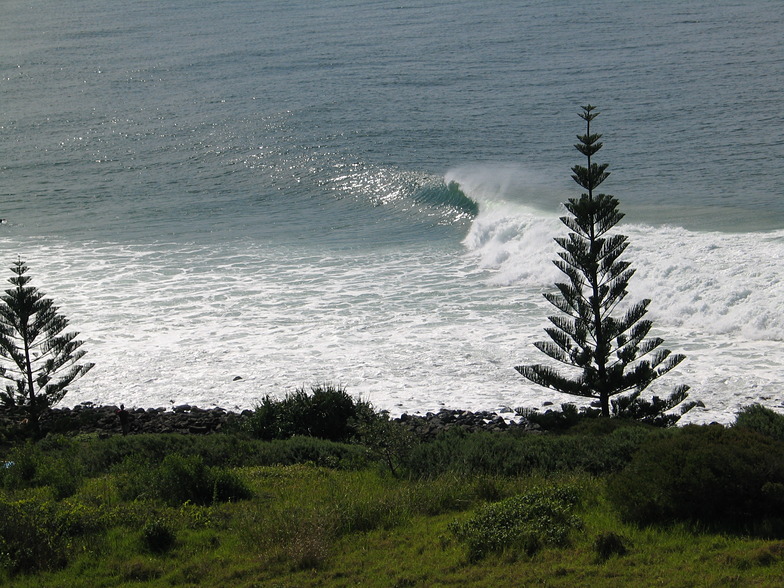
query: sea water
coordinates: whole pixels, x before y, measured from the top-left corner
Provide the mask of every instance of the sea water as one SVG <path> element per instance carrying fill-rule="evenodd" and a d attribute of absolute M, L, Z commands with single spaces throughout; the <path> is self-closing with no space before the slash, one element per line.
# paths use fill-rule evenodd
<path fill-rule="evenodd" d="M 626 216 L 618 228 L 632 243 L 624 256 L 636 267 L 628 299 L 649 298 L 655 334 L 688 359 L 649 390 L 659 395 L 684 382 L 705 406 L 686 415 L 685 422 L 731 422 L 740 407 L 757 401 L 778 410 L 784 407 L 784 263 L 784 147 L 780 88 L 784 81 L 783 14 L 777 1 L 753 0 L 640 3 L 631 0 L 447 2 L 185 0 L 133 2 L 7 0 L 0 11 L 0 218 L 0 261 L 7 267 L 24 258 L 36 285 L 59 305 L 97 367 L 70 389 L 65 405 L 86 401 L 148 407 L 182 403 L 248 409 L 261 398 L 324 382 L 338 384 L 394 414 L 452 408 L 495 410 L 576 400 L 527 383 L 512 367 L 545 359 L 534 347 L 554 310 L 543 297 L 562 276 L 554 265 L 565 199 L 580 196 L 569 167 L 584 163 L 572 146 L 584 128 L 576 113 L 590 102 L 602 113 L 593 126 L 606 144 L 597 157 L 613 172 L 601 188 L 617 197 Z"/>

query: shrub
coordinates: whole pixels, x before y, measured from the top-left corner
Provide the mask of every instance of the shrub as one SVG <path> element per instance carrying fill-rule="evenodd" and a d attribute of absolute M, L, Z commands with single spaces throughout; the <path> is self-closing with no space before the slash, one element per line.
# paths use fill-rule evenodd
<path fill-rule="evenodd" d="M 294 437 L 286 440 L 278 440 L 260 443 L 256 454 L 253 460 L 256 465 L 268 466 L 273 465 L 291 465 L 309 463 L 323 467 L 349 469 L 358 469 L 367 465 L 368 461 L 366 450 L 358 446 L 328 441 L 310 437 Z"/>
<path fill-rule="evenodd" d="M 75 458 L 74 451 L 68 446 L 58 453 L 44 451 L 45 447 L 41 443 L 37 444 L 27 443 L 11 450 L 4 460 L 7 465 L 0 468 L 0 487 L 12 490 L 41 487 L 51 487 L 57 499 L 73 495 L 81 484 L 84 478 L 84 470 L 80 461 Z"/>
<path fill-rule="evenodd" d="M 717 528 L 777 536 L 784 530 L 782 515 L 784 504 L 784 444 L 742 428 L 726 429 L 720 425 L 702 426 L 691 425 L 666 436 L 654 439 L 640 449 L 626 469 L 611 478 L 608 485 L 609 497 L 623 519 L 644 525 L 674 521 L 690 521 Z"/>
<path fill-rule="evenodd" d="M 174 545 L 176 539 L 174 531 L 162 518 L 157 518 L 150 521 L 142 528 L 141 537 L 142 543 L 144 548 L 152 553 L 161 554 L 170 550 Z"/>
<path fill-rule="evenodd" d="M 367 403 L 352 398 L 344 388 L 325 384 L 312 387 L 310 395 L 303 389 L 299 389 L 280 400 L 273 399 L 268 395 L 261 400 L 250 417 L 243 423 L 243 429 L 255 437 L 267 440 L 288 438 L 298 435 L 311 436 L 334 441 L 347 441 L 356 434 L 356 422 L 359 415 L 368 413 Z"/>
<path fill-rule="evenodd" d="M 611 532 L 603 532 L 596 537 L 593 546 L 599 561 L 605 561 L 615 555 L 621 556 L 626 554 L 628 551 L 627 545 L 628 539 L 621 535 Z"/>
<path fill-rule="evenodd" d="M 369 405 L 365 405 L 364 409 L 357 420 L 357 434 L 362 444 L 368 448 L 369 452 L 386 466 L 394 477 L 399 477 L 403 467 L 417 441 L 416 437 L 401 423 L 390 419 L 387 411 L 373 413 Z"/>
<path fill-rule="evenodd" d="M 64 527 L 58 519 L 56 506 L 53 502 L 36 500 L 6 501 L 0 499 L 0 566 L 12 574 L 24 573 L 61 568 L 67 563 L 67 552 L 68 542 Z"/>
<path fill-rule="evenodd" d="M 467 544 L 469 560 L 476 561 L 492 553 L 497 553 L 512 549 L 518 549 L 531 556 L 545 546 L 562 546 L 566 544 L 571 530 L 582 528 L 582 521 L 572 513 L 579 502 L 579 493 L 572 487 L 543 487 L 480 508 L 474 516 L 467 521 L 450 523 L 449 528 L 459 540 Z"/>
<path fill-rule="evenodd" d="M 759 404 L 754 404 L 742 408 L 736 416 L 734 426 L 749 429 L 766 436 L 770 437 L 779 441 L 784 441 L 784 415 L 778 413 Z"/>
<path fill-rule="evenodd" d="M 121 496 L 126 500 L 144 497 L 157 498 L 170 505 L 176 506 L 189 502 L 199 505 L 206 505 L 218 502 L 246 499 L 251 496 L 250 490 L 233 471 L 222 468 L 206 466 L 199 455 L 186 456 L 174 454 L 166 457 L 158 467 L 150 467 L 142 461 L 131 459 L 124 464 L 119 482 Z"/>
<path fill-rule="evenodd" d="M 655 396 L 648 400 L 640 397 L 640 391 L 624 396 L 620 396 L 610 401 L 612 421 L 620 421 L 621 426 L 627 426 L 632 422 L 662 428 L 674 426 L 682 415 L 697 404 L 693 402 L 684 403 L 687 393 L 681 389 L 675 391 L 666 400 Z M 579 407 L 571 403 L 563 403 L 560 411 L 550 409 L 542 413 L 535 410 L 520 408 L 516 409 L 516 413 L 546 431 L 566 431 L 580 426 L 609 427 L 609 425 L 601 425 L 611 419 L 601 419 L 602 411 L 593 407 Z M 679 412 L 671 412 L 677 407 L 681 407 Z"/>
<path fill-rule="evenodd" d="M 130 456 L 145 462 L 159 463 L 167 456 L 175 453 L 200 456 L 207 466 L 233 467 L 243 465 L 255 455 L 260 442 L 231 435 L 218 434 L 214 435 L 188 435 L 172 433 L 173 434 L 144 434 L 124 436 L 113 436 L 106 439 L 91 439 L 80 447 L 79 456 L 90 475 L 97 475 L 108 472 Z"/>
<path fill-rule="evenodd" d="M 641 444 L 652 435 L 660 432 L 642 427 L 618 428 L 607 435 L 566 435 L 560 436 L 524 434 L 520 436 L 507 434 L 450 432 L 433 442 L 420 444 L 412 449 L 406 464 L 408 471 L 414 476 L 427 477 L 450 471 L 466 475 L 500 475 L 515 476 L 528 474 L 535 471 L 549 472 L 562 471 L 584 471 L 596 474 L 618 471 L 624 467 Z"/>
<path fill-rule="evenodd" d="M 155 476 L 159 482 L 156 488 L 157 496 L 172 505 L 181 504 L 189 501 L 201 505 L 250 498 L 251 492 L 232 471 L 226 469 L 206 466 L 200 456 L 184 456 L 176 454 L 164 459 Z"/>
<path fill-rule="evenodd" d="M 569 403 L 565 403 L 561 405 L 561 411 L 556 411 L 551 409 L 541 413 L 535 410 L 520 408 L 516 409 L 516 413 L 532 423 L 547 431 L 563 431 L 568 429 L 587 419 L 595 419 L 601 415 L 601 411 L 591 408 L 582 407 L 579 411 L 575 404 Z"/>

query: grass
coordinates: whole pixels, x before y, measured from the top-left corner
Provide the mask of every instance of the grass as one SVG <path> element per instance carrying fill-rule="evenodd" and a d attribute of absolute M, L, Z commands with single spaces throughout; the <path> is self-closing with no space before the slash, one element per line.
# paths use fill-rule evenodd
<path fill-rule="evenodd" d="M 271 448 L 215 438 L 213 450 L 242 446 L 245 457 L 224 468 L 249 491 L 247 499 L 221 500 L 217 493 L 209 503 L 171 502 L 151 492 L 127 498 L 122 487 L 140 468 L 142 453 L 148 452 L 151 464 L 163 465 L 160 448 L 183 445 L 181 439 L 150 436 L 136 443 L 138 461 L 131 468 L 118 458 L 106 459 L 104 467 L 79 467 L 73 460 L 90 459 L 90 465 L 118 447 L 118 441 L 91 439 L 24 449 L 33 457 L 45 454 L 46 469 L 0 479 L 0 507 L 32 522 L 28 527 L 13 527 L 13 533 L 23 533 L 63 565 L 14 571 L 9 565 L 17 536 L 0 535 L 0 585 L 12 587 L 221 586 L 253 587 L 432 586 L 780 586 L 784 577 L 784 541 L 725 534 L 683 524 L 644 528 L 622 521 L 607 496 L 607 477 L 571 468 L 512 475 L 474 474 L 458 469 L 423 478 L 396 478 L 377 463 L 361 462 L 359 450 L 311 441 L 304 456 L 317 456 L 320 462 L 291 463 L 292 448 L 306 447 L 301 440 L 274 446 L 281 465 L 257 465 L 269 462 Z M 539 542 L 534 550 L 514 541 L 474 557 L 457 528 L 474 529 L 482 514 L 525 502 L 524 496 L 540 496 L 547 489 L 576 491 L 578 498 L 565 505 L 546 497 L 548 509 L 568 508 L 564 542 Z M 210 458 L 209 441 L 193 441 L 210 468 L 222 468 Z M 69 467 L 61 472 L 56 458 L 60 450 Z"/>
<path fill-rule="evenodd" d="M 595 586 L 655 585 L 670 586 L 779 586 L 784 573 L 784 543 L 700 533 L 681 527 L 641 529 L 621 523 L 601 496 L 603 481 L 586 475 L 570 475 L 569 483 L 579 483 L 590 490 L 578 514 L 585 524 L 564 548 L 543 548 L 532 557 L 514 548 L 473 562 L 449 527 L 456 521 L 467 521 L 483 503 L 471 481 L 447 477 L 415 482 L 395 480 L 373 469 L 346 472 L 303 465 L 243 468 L 237 472 L 255 492 L 252 500 L 201 506 L 185 504 L 175 508 L 152 503 L 126 504 L 116 499 L 107 478 L 88 485 L 69 501 L 72 509 L 95 509 L 103 494 L 106 521 L 68 549 L 68 565 L 63 570 L 3 578 L 6 586 L 279 586 L 283 587 L 328 586 Z M 176 538 L 171 549 L 159 553 L 146 548 L 142 539 L 143 521 L 164 519 Z M 628 554 L 601 560 L 594 549 L 595 537 L 610 530 L 628 540 Z M 524 492 L 542 478 L 505 479 L 506 492 Z"/>

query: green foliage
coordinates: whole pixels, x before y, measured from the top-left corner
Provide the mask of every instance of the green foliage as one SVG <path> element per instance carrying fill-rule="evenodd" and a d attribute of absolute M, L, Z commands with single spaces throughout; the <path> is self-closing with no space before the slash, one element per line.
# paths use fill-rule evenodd
<path fill-rule="evenodd" d="M 141 531 L 141 539 L 143 547 L 148 551 L 157 554 L 162 554 L 167 552 L 174 546 L 176 539 L 175 533 L 171 526 L 162 518 L 154 518 L 146 524 Z"/>
<path fill-rule="evenodd" d="M 650 401 L 640 397 L 641 391 L 637 390 L 627 396 L 622 396 L 611 401 L 613 416 L 633 419 L 659 427 L 669 427 L 675 425 L 681 416 L 696 406 L 696 402 L 684 402 L 687 397 L 687 387 L 678 387 L 665 399 L 653 395 Z M 670 412 L 676 408 L 680 408 L 677 413 Z"/>
<path fill-rule="evenodd" d="M 582 471 L 598 474 L 618 471 L 628 464 L 634 453 L 655 431 L 642 427 L 621 427 L 605 435 L 537 435 L 527 434 L 520 436 L 485 433 L 462 434 L 458 432 L 445 435 L 433 442 L 419 445 L 412 449 L 406 467 L 410 474 L 417 477 L 435 476 L 445 472 L 454 472 L 464 475 L 495 475 L 516 476 L 539 472 Z"/>
<path fill-rule="evenodd" d="M 67 387 L 94 367 L 92 363 L 77 363 L 85 354 L 76 332 L 65 332 L 68 322 L 51 300 L 29 284 L 31 278 L 25 275 L 29 268 L 19 259 L 11 269 L 14 275 L 8 280 L 14 287 L 6 290 L 0 302 L 0 377 L 10 382 L 0 394 L 0 402 L 7 406 L 20 406 L 26 408 L 30 424 L 34 431 L 38 432 L 38 419 L 44 410 L 60 401 L 67 392 Z"/>
<path fill-rule="evenodd" d="M 652 440 L 641 447 L 627 468 L 610 479 L 608 487 L 609 497 L 624 520 L 644 525 L 677 521 L 688 521 L 728 530 L 778 536 L 784 534 L 784 444 L 742 428 L 726 429 L 719 425 L 706 426 L 688 426 Z"/>
<path fill-rule="evenodd" d="M 726 585 L 779 586 L 784 572 L 784 544 L 678 525 L 662 529 L 639 528 L 621 522 L 604 497 L 605 479 L 580 473 L 510 477 L 496 472 L 470 476 L 453 473 L 421 479 L 395 478 L 371 464 L 362 470 L 340 470 L 309 465 L 246 467 L 235 472 L 254 491 L 252 499 L 203 506 L 188 502 L 171 506 L 161 501 L 120 497 L 117 486 L 131 469 L 88 478 L 73 497 L 56 501 L 50 486 L 16 491 L 0 489 L 0 585 L 9 587 L 155 585 L 221 586 L 397 585 L 441 585 L 510 586 L 522 583 L 560 586 L 659 585 L 677 571 L 677 584 L 722 586 Z M 505 551 L 502 557 L 485 557 L 466 565 L 466 542 L 449 530 L 476 518 L 486 500 L 500 500 L 539 492 L 552 498 L 531 502 L 526 510 L 538 519 L 514 535 L 490 517 L 471 530 L 479 552 Z M 614 419 L 595 419 L 578 425 L 587 427 L 584 440 L 647 430 L 653 440 L 678 435 L 678 430 L 627 429 Z M 183 447 L 166 435 L 161 448 L 188 447 L 205 455 L 219 456 L 230 444 L 205 439 Z M 68 440 L 54 438 L 34 445 L 43 456 L 62 458 L 71 455 Z M 557 515 L 564 510 L 556 489 L 564 488 L 582 500 L 563 522 Z M 92 437 L 73 441 L 84 452 L 109 440 Z M 251 447 L 286 446 L 290 441 L 263 442 L 246 440 Z M 139 446 L 149 455 L 160 453 L 152 438 Z M 297 438 L 325 447 L 349 447 L 312 438 Z M 253 464 L 256 457 L 249 451 L 235 459 Z M 139 468 L 158 468 L 162 461 L 149 463 L 140 459 Z M 579 533 L 569 524 L 578 516 L 583 524 Z M 627 550 L 621 561 L 619 543 Z M 526 558 L 544 547 L 546 552 Z"/>
<path fill-rule="evenodd" d="M 310 394 L 303 389 L 299 389 L 279 400 L 266 395 L 256 407 L 253 414 L 243 425 L 243 429 L 254 437 L 266 440 L 285 439 L 298 435 L 311 436 L 334 441 L 349 441 L 356 433 L 356 422 L 358 417 L 369 413 L 363 401 L 353 399 L 344 388 L 325 384 L 312 387 Z"/>
<path fill-rule="evenodd" d="M 625 537 L 612 531 L 599 533 L 595 540 L 593 546 L 599 561 L 605 561 L 614 556 L 622 556 L 627 554 L 629 540 Z"/>
<path fill-rule="evenodd" d="M 571 530 L 582 528 L 582 522 L 573 512 L 579 501 L 579 494 L 576 489 L 564 486 L 538 488 L 523 494 L 481 507 L 475 515 L 465 522 L 454 522 L 449 527 L 458 540 L 467 544 L 469 561 L 477 561 L 492 553 L 500 553 L 509 549 L 521 550 L 531 557 L 544 546 L 565 546 Z"/>
<path fill-rule="evenodd" d="M 84 470 L 81 463 L 70 451 L 66 451 L 61 455 L 46 451 L 42 445 L 27 442 L 14 448 L 7 454 L 5 461 L 8 465 L 0 469 L 0 487 L 10 490 L 19 490 L 29 488 L 50 487 L 56 498 L 64 498 L 71 495 L 78 489 L 84 478 Z"/>
<path fill-rule="evenodd" d="M 206 466 L 200 456 L 184 456 L 177 453 L 166 457 L 159 466 L 151 468 L 146 464 L 137 460 L 132 460 L 125 464 L 125 473 L 120 482 L 121 495 L 128 500 L 146 497 L 158 499 L 172 506 L 180 505 L 189 502 L 199 505 L 246 499 L 251 496 L 251 492 L 235 473 L 223 468 Z"/>
<path fill-rule="evenodd" d="M 674 426 L 683 414 L 695 406 L 695 402 L 683 403 L 686 397 L 685 390 L 677 389 L 666 400 L 653 395 L 650 401 L 640 397 L 640 390 L 611 400 L 612 409 L 611 413 L 613 417 L 664 428 Z M 542 413 L 535 410 L 517 408 L 516 413 L 547 431 L 565 431 L 580 424 L 598 420 L 599 424 L 589 425 L 597 429 L 607 425 L 601 424 L 607 419 L 598 419 L 602 414 L 601 410 L 590 407 L 578 407 L 571 403 L 563 403 L 560 411 L 548 410 Z M 678 413 L 670 412 L 680 405 Z"/>
<path fill-rule="evenodd" d="M 779 441 L 784 441 L 784 415 L 776 412 L 759 404 L 754 404 L 742 408 L 736 416 L 734 426 L 736 427 L 749 429 L 763 435 L 770 437 Z"/>
<path fill-rule="evenodd" d="M 518 408 L 516 411 L 518 415 L 523 416 L 530 422 L 537 425 L 542 429 L 546 431 L 565 431 L 587 420 L 596 418 L 601 415 L 601 411 L 588 407 L 583 407 L 579 408 L 575 405 L 571 403 L 563 403 L 560 411 L 549 409 L 542 413 L 535 410 L 531 410 Z"/>
<path fill-rule="evenodd" d="M 557 293 L 545 294 L 546 299 L 563 315 L 548 317 L 553 326 L 544 330 L 552 340 L 534 343 L 537 348 L 552 359 L 577 370 L 580 374 L 573 379 L 544 364 L 516 366 L 516 370 L 532 382 L 567 394 L 598 399 L 602 416 L 610 417 L 610 397 L 629 391 L 640 392 L 656 379 L 671 370 L 685 358 L 681 355 L 671 355 L 669 350 L 659 348 L 663 340 L 657 337 L 647 338 L 653 323 L 644 319 L 650 299 L 628 306 L 622 316 L 612 316 L 627 296 L 627 285 L 634 272 L 629 262 L 620 259 L 629 244 L 625 235 L 612 235 L 608 232 L 624 217 L 618 210 L 618 200 L 611 195 L 593 193 L 608 176 L 607 165 L 593 163 L 592 158 L 602 147 L 601 134 L 591 134 L 590 123 L 599 114 L 588 104 L 580 115 L 586 122 L 586 133 L 578 136 L 580 143 L 574 146 L 587 158 L 587 166 L 574 166 L 572 178 L 586 191 L 579 199 L 571 198 L 564 206 L 571 215 L 560 218 L 570 232 L 567 237 L 555 239 L 562 250 L 554 263 L 567 278 L 566 282 L 556 284 Z M 687 386 L 679 386 L 671 398 L 686 396 Z M 645 412 L 651 408 L 638 404 L 636 408 Z M 635 408 L 634 398 L 626 408 Z"/>
<path fill-rule="evenodd" d="M 233 472 L 225 468 L 258 465 L 286 465 L 309 463 L 331 468 L 358 469 L 370 463 L 367 450 L 361 446 L 336 443 L 309 437 L 303 437 L 267 442 L 230 435 L 192 435 L 167 434 L 151 435 L 116 436 L 108 438 L 68 438 L 60 436 L 49 436 L 35 443 L 23 443 L 13 448 L 0 459 L 0 482 L 0 488 L 13 491 L 47 487 L 58 500 L 73 495 L 87 479 L 113 473 L 120 476 L 123 497 L 164 496 L 168 491 L 153 492 L 166 480 L 194 478 L 198 481 L 194 491 L 205 498 L 193 501 L 210 503 L 216 495 L 219 501 L 240 499 L 244 495 Z M 167 456 L 184 456 L 196 462 L 191 469 L 175 467 L 171 457 L 163 479 L 154 479 Z"/>
<path fill-rule="evenodd" d="M 57 514 L 57 507 L 53 502 L 34 499 L 16 501 L 0 500 L 0 567 L 11 574 L 26 573 L 60 568 L 67 563 L 67 553 L 68 539 L 65 526 Z"/>
<path fill-rule="evenodd" d="M 367 462 L 366 451 L 359 446 L 333 442 L 310 437 L 296 437 L 284 440 L 266 441 L 247 438 L 241 435 L 218 434 L 214 435 L 148 434 L 144 435 L 115 436 L 105 439 L 95 439 L 81 445 L 76 458 L 84 463 L 85 469 L 90 476 L 108 472 L 129 458 L 148 464 L 158 464 L 169 454 L 198 455 L 207 466 L 233 467 L 259 465 L 290 465 L 298 463 L 311 462 L 318 465 L 352 469 L 364 466 Z"/>
<path fill-rule="evenodd" d="M 394 477 L 398 477 L 405 463 L 409 458 L 412 450 L 417 443 L 416 437 L 401 423 L 391 420 L 387 411 L 373 413 L 372 408 L 367 404 L 363 407 L 365 414 L 358 415 L 356 428 L 357 436 L 363 445 L 369 449 L 374 456 L 385 464 Z"/>

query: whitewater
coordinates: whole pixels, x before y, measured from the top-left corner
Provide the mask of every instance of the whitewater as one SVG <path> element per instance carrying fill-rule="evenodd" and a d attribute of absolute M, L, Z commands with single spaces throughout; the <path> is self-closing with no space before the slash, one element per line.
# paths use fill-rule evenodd
<path fill-rule="evenodd" d="M 541 360 L 532 343 L 543 338 L 546 317 L 554 311 L 542 296 L 561 277 L 552 262 L 557 250 L 552 237 L 565 233 L 557 214 L 547 215 L 476 188 L 480 209 L 461 243 L 384 247 L 365 252 L 319 252 L 293 245 L 273 248 L 245 243 L 206 246 L 159 243 L 154 245 L 82 244 L 78 249 L 58 243 L 23 248 L 40 287 L 57 298 L 63 311 L 81 332 L 96 367 L 68 397 L 68 402 L 124 403 L 139 406 L 166 406 L 185 403 L 239 409 L 251 407 L 265 394 L 276 396 L 320 382 L 333 382 L 393 413 L 434 411 L 442 407 L 489 411 L 520 407 L 539 408 L 576 399 L 525 383 L 511 367 Z M 732 234 L 627 224 L 622 227 L 632 242 L 627 254 L 637 271 L 630 284 L 630 299 L 653 298 L 649 315 L 669 349 L 687 354 L 687 361 L 650 391 L 665 395 L 677 382 L 691 385 L 691 397 L 705 404 L 688 415 L 687 422 L 728 421 L 740 407 L 755 402 L 781 408 L 782 261 L 784 230 L 758 234 Z M 455 169 L 444 181 L 456 182 L 463 172 Z M 471 174 L 460 182 L 471 185 Z"/>

